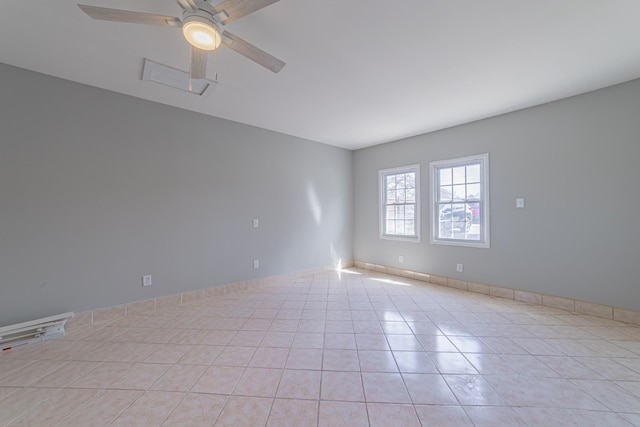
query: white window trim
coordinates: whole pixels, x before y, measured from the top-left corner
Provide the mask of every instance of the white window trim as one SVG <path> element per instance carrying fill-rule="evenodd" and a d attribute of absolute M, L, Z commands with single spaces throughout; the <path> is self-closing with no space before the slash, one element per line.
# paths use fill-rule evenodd
<path fill-rule="evenodd" d="M 429 205 L 430 203 L 431 220 L 430 243 L 435 244 L 453 246 L 459 246 L 481 248 L 490 248 L 490 223 L 489 164 L 489 154 L 485 153 L 466 157 L 430 162 L 430 178 L 431 180 Z M 436 169 L 444 165 L 451 167 L 479 160 L 482 162 L 482 181 L 481 185 L 483 197 L 481 205 L 481 216 L 482 220 L 481 229 L 481 240 L 478 242 L 465 240 L 447 239 L 437 239 L 436 234 L 439 224 L 439 213 L 437 208 L 436 197 L 438 193 L 438 180 L 435 173 Z"/>
<path fill-rule="evenodd" d="M 421 241 L 420 224 L 420 204 L 421 200 L 420 187 L 420 164 L 416 164 L 387 169 L 379 170 L 379 181 L 379 238 L 385 240 L 406 241 L 419 243 Z M 415 172 L 415 193 L 416 197 L 414 222 L 415 224 L 415 236 L 390 235 L 384 233 L 385 229 L 385 197 L 386 199 L 384 180 L 384 175 L 408 172 Z"/>

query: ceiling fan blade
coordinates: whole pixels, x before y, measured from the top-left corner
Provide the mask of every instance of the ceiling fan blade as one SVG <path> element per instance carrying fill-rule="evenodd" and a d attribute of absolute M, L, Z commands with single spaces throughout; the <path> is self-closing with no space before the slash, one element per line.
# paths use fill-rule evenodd
<path fill-rule="evenodd" d="M 190 79 L 204 79 L 206 76 L 206 70 L 208 55 L 208 51 L 197 48 L 193 46 L 190 46 L 191 49 L 190 54 Z"/>
<path fill-rule="evenodd" d="M 229 16 L 220 22 L 225 25 L 274 3 L 280 0 L 224 0 L 213 8 L 214 14 L 224 11 Z"/>
<path fill-rule="evenodd" d="M 175 17 L 138 12 L 124 10 L 114 9 L 78 4 L 79 7 L 89 16 L 94 19 L 99 20 L 132 23 L 155 25 L 181 27 L 182 24 L 180 19 Z"/>
<path fill-rule="evenodd" d="M 198 7 L 194 0 L 177 0 L 177 2 L 182 9 L 187 10 L 197 11 Z"/>
<path fill-rule="evenodd" d="M 249 43 L 237 36 L 225 30 L 222 35 L 222 43 L 226 46 L 251 60 L 275 73 L 279 72 L 285 65 L 285 63 L 255 46 Z"/>

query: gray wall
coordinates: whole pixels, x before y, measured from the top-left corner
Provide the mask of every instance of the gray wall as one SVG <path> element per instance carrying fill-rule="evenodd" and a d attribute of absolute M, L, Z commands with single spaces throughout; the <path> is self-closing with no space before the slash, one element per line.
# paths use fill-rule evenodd
<path fill-rule="evenodd" d="M 0 64 L 0 326 L 67 311 L 78 312 L 228 283 L 335 264 L 336 260 L 352 261 L 352 152 L 61 80 Z M 141 288 L 141 275 L 153 274 L 153 286 Z M 260 219 L 260 229 L 251 228 L 253 217 Z M 253 270 L 253 259 L 260 259 L 260 270 Z"/>
<path fill-rule="evenodd" d="M 355 208 L 354 259 L 461 279 L 572 298 L 640 311 L 640 276 L 637 271 L 640 257 L 640 79 L 631 82 L 541 106 L 383 145 L 356 151 L 354 158 Z M 484 249 L 433 245 L 429 243 L 429 162 L 486 152 L 490 154 L 491 249 Z M 421 163 L 422 207 L 422 243 L 386 241 L 378 239 L 378 169 Z M 515 209 L 515 197 L 525 197 L 526 209 Z M 457 273 L 455 267 L 459 262 L 464 264 L 464 273 Z M 398 255 L 404 255 L 404 265 L 398 262 Z"/>

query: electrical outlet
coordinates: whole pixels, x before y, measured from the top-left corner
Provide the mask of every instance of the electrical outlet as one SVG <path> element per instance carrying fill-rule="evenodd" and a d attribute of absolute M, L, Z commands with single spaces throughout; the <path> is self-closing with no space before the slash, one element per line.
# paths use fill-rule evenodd
<path fill-rule="evenodd" d="M 257 259 L 253 261 L 253 268 L 255 269 L 259 269 L 259 259 L 258 261 Z"/>
<path fill-rule="evenodd" d="M 399 262 L 401 265 L 404 261 L 404 258 L 401 254 L 399 257 Z"/>
<path fill-rule="evenodd" d="M 152 276 L 150 275 L 146 275 L 142 276 L 142 286 L 144 287 L 151 286 L 152 284 Z"/>
<path fill-rule="evenodd" d="M 517 198 L 516 201 L 516 208 L 524 208 L 525 206 L 525 202 L 524 198 Z"/>
<path fill-rule="evenodd" d="M 459 272 L 463 272 L 463 264 L 461 263 L 457 263 L 456 267 L 456 271 Z"/>
<path fill-rule="evenodd" d="M 259 219 L 253 219 L 253 228 L 259 228 Z"/>

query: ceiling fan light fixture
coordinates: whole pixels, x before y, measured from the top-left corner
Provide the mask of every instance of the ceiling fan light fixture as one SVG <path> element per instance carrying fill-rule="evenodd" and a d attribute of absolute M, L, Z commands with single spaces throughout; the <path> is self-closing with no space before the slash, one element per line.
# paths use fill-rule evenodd
<path fill-rule="evenodd" d="M 186 18 L 183 22 L 182 30 L 185 38 L 190 44 L 199 49 L 206 50 L 214 50 L 220 46 L 222 39 L 220 33 L 216 27 L 205 19 L 198 16 L 193 16 Z"/>

